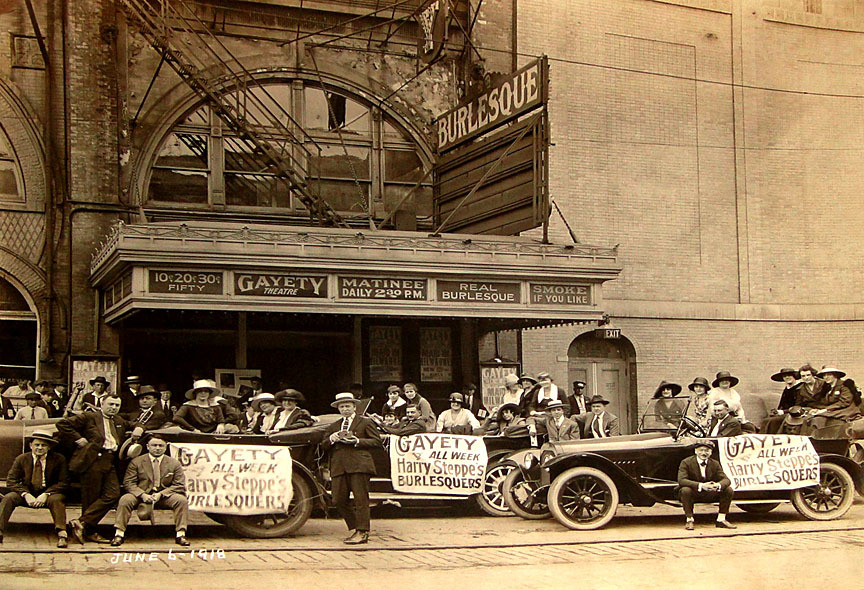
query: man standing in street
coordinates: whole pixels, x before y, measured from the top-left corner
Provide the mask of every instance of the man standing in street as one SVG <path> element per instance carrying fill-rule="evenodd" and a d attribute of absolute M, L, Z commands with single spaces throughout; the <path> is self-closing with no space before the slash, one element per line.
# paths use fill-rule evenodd
<path fill-rule="evenodd" d="M 332 423 L 325 432 L 322 447 L 329 452 L 333 501 L 352 534 L 343 541 L 347 544 L 363 544 L 368 542 L 370 526 L 369 485 L 371 476 L 375 474 L 374 462 L 370 450 L 381 446 L 382 442 L 374 422 L 370 419 L 356 414 L 356 405 L 359 400 L 350 392 L 338 393 L 331 406 L 338 410 L 342 418 Z M 349 493 L 354 495 L 353 507 L 349 501 Z"/>
<path fill-rule="evenodd" d="M 7 476 L 6 482 L 9 490 L 0 503 L 0 543 L 3 543 L 3 533 L 11 515 L 16 507 L 47 508 L 52 516 L 58 538 L 56 547 L 65 549 L 68 545 L 66 528 L 65 493 L 68 483 L 68 476 L 66 459 L 62 454 L 50 451 L 57 442 L 48 431 L 36 430 L 29 438 L 30 452 L 19 455 L 15 460 Z"/>
<path fill-rule="evenodd" d="M 695 502 L 718 502 L 719 506 L 716 524 L 717 528 L 733 529 L 738 528 L 725 519 L 731 504 L 734 491 L 731 487 L 731 483 L 723 471 L 719 462 L 710 456 L 714 447 L 714 441 L 704 440 L 697 443 L 694 455 L 686 458 L 679 465 L 678 475 L 679 497 L 685 513 L 685 530 L 694 530 L 694 517 L 693 508 Z"/>
<path fill-rule="evenodd" d="M 109 542 L 94 530 L 99 522 L 112 507 L 120 495 L 120 486 L 116 470 L 117 453 L 126 436 L 128 423 L 118 415 L 122 400 L 116 395 L 110 394 L 103 397 L 100 412 L 85 412 L 79 415 L 60 420 L 56 425 L 62 439 L 77 446 L 70 461 L 69 470 L 80 475 L 82 506 L 81 519 L 73 519 L 69 525 L 78 542 Z"/>
<path fill-rule="evenodd" d="M 183 469 L 178 460 L 166 455 L 167 445 L 164 439 L 156 435 L 151 435 L 147 444 L 148 453 L 132 460 L 127 468 L 123 483 L 127 493 L 120 498 L 116 515 L 115 534 L 110 546 L 117 547 L 124 543 L 125 533 L 132 510 L 142 504 L 149 506 L 151 513 L 153 508 L 164 508 L 173 510 L 176 537 L 174 542 L 181 546 L 190 546 L 186 534 L 188 515 L 188 500 L 186 496 L 185 477 Z"/>

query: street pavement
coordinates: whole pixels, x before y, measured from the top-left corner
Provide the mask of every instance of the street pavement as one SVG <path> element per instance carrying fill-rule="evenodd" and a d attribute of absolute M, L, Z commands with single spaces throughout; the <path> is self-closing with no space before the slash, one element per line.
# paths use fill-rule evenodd
<path fill-rule="evenodd" d="M 158 513 L 162 523 L 131 525 L 122 552 L 105 545 L 71 543 L 68 550 L 56 550 L 47 512 L 17 509 L 0 550 L 0 588 L 75 588 L 86 582 L 87 588 L 117 588 L 134 578 L 135 585 L 188 587 L 201 584 L 221 588 L 324 586 L 328 588 L 379 589 L 413 586 L 420 588 L 557 588 L 578 580 L 581 588 L 659 588 L 678 583 L 706 588 L 863 588 L 864 564 L 860 557 L 864 541 L 864 501 L 860 496 L 844 519 L 826 522 L 804 521 L 788 503 L 766 515 L 752 515 L 733 509 L 730 519 L 740 527 L 731 531 L 714 528 L 710 507 L 702 507 L 695 532 L 684 531 L 681 510 L 664 506 L 645 508 L 622 507 L 610 525 L 598 531 L 569 531 L 553 520 L 531 521 L 479 516 L 462 506 L 451 506 L 395 509 L 389 506 L 373 512 L 373 535 L 369 545 L 350 548 L 340 542 L 347 532 L 339 519 L 313 518 L 295 537 L 279 539 L 244 539 L 199 514 L 193 517 L 189 532 L 192 548 L 174 546 L 169 512 Z"/>

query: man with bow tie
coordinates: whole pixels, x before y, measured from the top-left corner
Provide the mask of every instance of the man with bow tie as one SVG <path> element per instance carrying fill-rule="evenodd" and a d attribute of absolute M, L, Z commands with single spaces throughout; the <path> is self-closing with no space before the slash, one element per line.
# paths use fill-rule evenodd
<path fill-rule="evenodd" d="M 114 538 L 111 542 L 111 547 L 117 547 L 123 544 L 127 525 L 133 509 L 143 504 L 148 508 L 164 508 L 173 510 L 176 537 L 175 543 L 182 546 L 189 546 L 190 542 L 186 538 L 188 515 L 188 500 L 186 496 L 185 474 L 178 460 L 165 454 L 167 449 L 167 442 L 158 435 L 151 435 L 147 443 L 148 453 L 134 458 L 127 468 L 123 483 L 127 493 L 120 498 L 117 509 Z"/>
<path fill-rule="evenodd" d="M 679 497 L 686 516 L 685 530 L 694 530 L 694 521 L 693 508 L 695 502 L 718 502 L 719 506 L 716 524 L 716 528 L 733 529 L 738 528 L 726 520 L 726 515 L 731 505 L 733 494 L 730 481 L 723 471 L 720 463 L 711 457 L 712 452 L 715 446 L 713 441 L 705 439 L 698 442 L 693 455 L 684 459 L 679 466 L 678 475 Z"/>
<path fill-rule="evenodd" d="M 380 434 L 372 420 L 356 413 L 356 405 L 359 401 L 351 392 L 337 393 L 335 401 L 330 405 L 338 410 L 342 418 L 332 423 L 325 432 L 322 446 L 325 451 L 329 452 L 333 502 L 343 517 L 351 533 L 343 542 L 347 544 L 363 544 L 368 542 L 370 526 L 369 485 L 371 477 L 376 472 L 371 450 L 382 445 Z M 353 507 L 349 501 L 349 492 L 354 498 Z"/>
<path fill-rule="evenodd" d="M 162 427 L 167 421 L 167 418 L 158 403 L 159 393 L 155 388 L 149 385 L 142 385 L 136 395 L 137 400 L 139 405 L 139 409 L 123 416 L 133 427 L 139 427 L 145 431 L 156 430 Z"/>

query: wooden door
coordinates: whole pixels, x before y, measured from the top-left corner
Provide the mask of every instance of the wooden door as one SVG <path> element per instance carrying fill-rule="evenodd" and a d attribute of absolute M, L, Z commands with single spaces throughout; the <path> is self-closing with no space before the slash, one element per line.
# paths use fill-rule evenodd
<path fill-rule="evenodd" d="M 585 390 L 589 398 L 598 393 L 611 402 L 606 411 L 618 416 L 621 434 L 630 434 L 630 420 L 628 400 L 629 396 L 629 380 L 627 374 L 627 364 L 625 360 L 612 359 L 570 358 L 568 372 L 571 388 L 573 381 L 580 380 L 586 383 Z"/>

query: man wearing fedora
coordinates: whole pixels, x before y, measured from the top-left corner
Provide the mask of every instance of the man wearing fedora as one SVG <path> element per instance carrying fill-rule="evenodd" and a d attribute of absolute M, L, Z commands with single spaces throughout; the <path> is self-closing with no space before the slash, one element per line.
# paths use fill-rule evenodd
<path fill-rule="evenodd" d="M 549 442 L 554 442 L 572 440 L 578 440 L 581 438 L 580 427 L 577 423 L 565 416 L 567 407 L 562 400 L 555 400 L 546 404 L 546 417 L 542 419 L 545 426 Z M 529 419 L 529 434 L 535 427 L 531 418 Z M 532 432 L 536 434 L 536 429 Z"/>
<path fill-rule="evenodd" d="M 166 441 L 158 435 L 151 435 L 147 443 L 148 453 L 134 458 L 127 467 L 123 483 L 126 493 L 120 498 L 117 509 L 115 524 L 115 534 L 110 546 L 116 547 L 123 544 L 126 530 L 132 510 L 138 507 L 140 516 L 143 505 L 145 512 L 152 512 L 153 508 L 172 509 L 176 535 L 175 543 L 182 546 L 190 546 L 186 536 L 188 513 L 188 500 L 186 496 L 185 474 L 181 465 L 177 459 L 166 455 L 167 445 Z"/>
<path fill-rule="evenodd" d="M 46 430 L 35 430 L 27 439 L 31 450 L 16 457 L 8 473 L 6 481 L 9 491 L 0 502 L 0 543 L 3 543 L 3 533 L 11 515 L 16 507 L 24 505 L 33 508 L 47 508 L 51 514 L 58 539 L 57 547 L 66 549 L 67 545 L 65 498 L 64 494 L 68 485 L 67 461 L 63 455 L 51 450 L 58 441 Z"/>
<path fill-rule="evenodd" d="M 691 392 L 689 409 L 688 411 L 693 419 L 702 427 L 707 427 L 710 417 L 710 411 L 708 399 L 708 393 L 710 385 L 707 379 L 703 377 L 696 377 L 688 387 Z"/>
<path fill-rule="evenodd" d="M 740 421 L 731 414 L 730 409 L 725 400 L 719 399 L 712 404 L 712 417 L 708 425 L 707 434 L 710 437 L 723 437 L 736 436 L 742 434 L 742 427 Z"/>
<path fill-rule="evenodd" d="M 136 411 L 122 415 L 133 427 L 139 426 L 145 431 L 157 430 L 164 425 L 167 419 L 157 402 L 159 398 L 159 392 L 153 387 L 149 385 L 142 385 L 136 395 L 139 407 Z"/>
<path fill-rule="evenodd" d="M 89 411 L 78 415 L 61 419 L 56 426 L 62 440 L 76 447 L 69 464 L 69 470 L 80 475 L 82 507 L 81 518 L 70 521 L 69 525 L 78 542 L 109 542 L 94 529 L 119 498 L 121 491 L 116 469 L 119 451 L 129 432 L 129 423 L 118 415 L 122 400 L 115 394 L 108 394 L 102 398 L 100 412 Z"/>
<path fill-rule="evenodd" d="M 92 390 L 84 394 L 79 405 L 77 401 L 69 400 L 73 407 L 70 409 L 69 413 L 79 413 L 82 411 L 98 410 L 101 406 L 101 401 L 105 396 L 110 384 L 104 376 L 97 376 L 88 381 Z"/>
<path fill-rule="evenodd" d="M 58 394 L 54 392 L 54 383 L 50 380 L 43 379 L 37 382 L 34 387 L 36 391 L 40 396 L 39 405 L 46 409 L 49 418 L 54 418 L 61 417 L 62 411 L 61 399 Z"/>
<path fill-rule="evenodd" d="M 173 400 L 173 393 L 166 383 L 160 383 L 158 387 L 159 395 L 159 400 L 158 404 L 160 409 L 165 416 L 168 422 L 172 421 L 174 413 L 177 411 L 177 406 Z"/>
<path fill-rule="evenodd" d="M 741 401 L 741 397 L 733 387 L 739 383 L 739 379 L 727 371 L 719 371 L 716 375 L 715 379 L 712 383 L 712 388 L 709 392 L 708 399 L 709 409 L 713 409 L 714 402 L 720 399 L 725 400 L 733 415 L 738 418 L 743 425 L 746 421 Z"/>
<path fill-rule="evenodd" d="M 585 438 L 603 438 L 621 435 L 617 416 L 606 411 L 606 407 L 610 402 L 601 395 L 597 394 L 591 397 L 590 403 L 591 415 L 585 423 Z"/>
<path fill-rule="evenodd" d="M 17 420 L 45 420 L 49 418 L 48 412 L 40 403 L 42 399 L 40 394 L 34 391 L 25 394 L 26 405 L 20 408 L 16 413 L 14 419 Z"/>
<path fill-rule="evenodd" d="M 281 405 L 280 413 L 276 421 L 271 430 L 275 431 L 294 430 L 314 425 L 314 420 L 308 411 L 299 406 L 306 400 L 303 395 L 299 390 L 288 388 L 280 391 L 275 394 L 276 402 Z"/>
<path fill-rule="evenodd" d="M 685 514 L 685 530 L 694 530 L 694 517 L 693 508 L 695 502 L 719 502 L 716 524 L 717 528 L 733 529 L 738 528 L 725 520 L 730 507 L 734 491 L 731 487 L 731 482 L 725 474 L 720 463 L 711 457 L 712 452 L 715 447 L 714 441 L 702 440 L 697 442 L 693 455 L 686 458 L 680 463 L 678 473 L 679 498 L 682 504 Z"/>
<path fill-rule="evenodd" d="M 382 445 L 379 433 L 374 423 L 371 419 L 356 414 L 356 405 L 359 400 L 350 392 L 338 393 L 331 405 L 338 410 L 342 418 L 332 423 L 325 431 L 322 447 L 329 455 L 329 467 L 332 480 L 332 494 L 334 503 L 352 534 L 343 541 L 347 544 L 362 544 L 368 542 L 370 526 L 369 487 L 370 477 L 376 473 L 371 450 Z M 349 501 L 349 493 L 354 495 L 353 507 Z"/>

